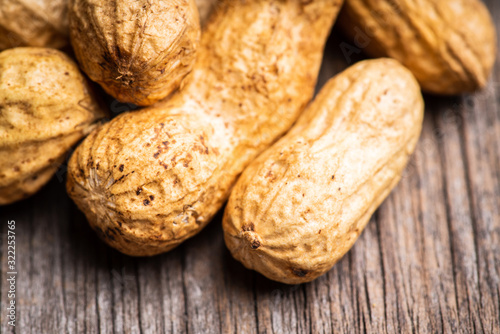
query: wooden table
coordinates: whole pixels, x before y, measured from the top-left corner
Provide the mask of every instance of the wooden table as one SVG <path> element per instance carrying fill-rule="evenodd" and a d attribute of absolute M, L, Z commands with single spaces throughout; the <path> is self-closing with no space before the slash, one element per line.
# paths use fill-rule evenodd
<path fill-rule="evenodd" d="M 288 286 L 272 282 L 257 273 L 247 270 L 232 258 L 223 244 L 220 215 L 200 234 L 169 253 L 151 258 L 133 258 L 122 255 L 101 243 L 66 194 L 64 188 L 65 168 L 37 195 L 20 203 L 0 208 L 1 300 L 1 333 L 230 333 L 296 333 L 364 332 L 377 333 L 416 333 L 457 332 L 500 333 L 500 66 L 497 65 L 489 86 L 477 94 L 451 98 L 426 97 L 426 113 L 421 140 L 401 182 L 376 213 L 352 250 L 326 275 L 309 284 Z M 7 324 L 7 224 L 7 220 L 16 220 L 17 324 L 15 329 Z M 340 49 L 341 40 L 331 36 L 328 45 L 319 85 L 348 65 Z M 500 27 L 500 1 L 488 0 L 487 3 Z"/>

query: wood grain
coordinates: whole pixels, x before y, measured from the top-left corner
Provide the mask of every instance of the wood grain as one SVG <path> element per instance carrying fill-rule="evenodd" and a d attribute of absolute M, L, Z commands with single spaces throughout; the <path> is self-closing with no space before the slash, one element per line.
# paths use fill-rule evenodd
<path fill-rule="evenodd" d="M 426 113 L 421 140 L 401 182 L 376 213 L 352 250 L 328 273 L 312 283 L 295 286 L 287 286 L 272 282 L 234 262 L 223 244 L 220 215 L 200 234 L 169 253 L 151 258 L 131 258 L 114 251 L 100 242 L 66 194 L 64 188 L 64 165 L 50 184 L 34 197 L 16 204 L 0 208 L 1 233 L 0 240 L 0 333 L 343 333 L 424 333 L 455 332 L 500 333 L 500 66 L 496 65 L 489 87 L 477 94 L 451 98 L 426 96 Z M 7 324 L 7 220 L 16 220 L 17 324 L 15 328 Z M 342 41 L 333 35 L 329 41 L 318 87 L 349 64 L 341 51 Z M 489 0 L 488 4 L 500 29 L 500 2 Z M 354 53 L 351 62 L 363 58 L 362 54 Z"/>

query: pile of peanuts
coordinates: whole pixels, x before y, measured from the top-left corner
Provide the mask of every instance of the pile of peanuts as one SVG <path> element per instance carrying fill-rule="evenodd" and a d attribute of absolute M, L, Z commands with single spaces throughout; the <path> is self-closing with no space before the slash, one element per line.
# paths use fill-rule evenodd
<path fill-rule="evenodd" d="M 46 184 L 71 152 L 67 168 L 67 191 L 98 235 L 109 245 L 130 256 L 150 256 L 168 251 L 201 231 L 226 203 L 223 225 L 225 243 L 233 256 L 248 268 L 256 270 L 272 280 L 292 284 L 308 282 L 327 272 L 353 245 L 376 209 L 396 186 L 419 139 L 424 113 L 422 91 L 439 95 L 462 94 L 484 88 L 496 59 L 496 34 L 489 12 L 479 0 L 263 0 L 182 0 L 166 1 L 128 0 L 62 0 L 24 1 L 4 0 L 0 9 L 0 104 L 0 205 L 7 205 L 31 196 Z M 359 61 L 329 80 L 311 103 L 326 41 L 336 18 L 341 35 L 374 59 Z M 112 117 L 103 101 L 110 98 L 139 107 Z"/>

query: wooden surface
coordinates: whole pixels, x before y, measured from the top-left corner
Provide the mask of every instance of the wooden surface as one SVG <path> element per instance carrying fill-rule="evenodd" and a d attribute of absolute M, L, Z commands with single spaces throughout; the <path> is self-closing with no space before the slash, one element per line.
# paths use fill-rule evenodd
<path fill-rule="evenodd" d="M 416 152 L 401 182 L 377 212 L 351 251 L 326 275 L 311 283 L 297 286 L 287 286 L 272 282 L 234 261 L 223 244 L 220 215 L 200 234 L 169 253 L 151 258 L 131 258 L 114 251 L 99 241 L 65 193 L 64 186 L 65 168 L 36 196 L 20 203 L 0 208 L 1 234 L 0 328 L 2 333 L 260 333 L 359 333 L 419 333 L 454 332 L 500 333 L 500 66 L 497 65 L 488 89 L 474 95 L 451 98 L 426 97 L 427 106 L 423 132 Z M 16 220 L 17 320 L 15 329 L 7 324 L 7 220 Z M 341 40 L 332 37 L 328 44 L 320 85 L 347 65 L 341 50 Z M 500 2 L 489 0 L 488 5 L 500 24 Z M 111 107 L 118 110 L 124 107 L 114 103 Z"/>

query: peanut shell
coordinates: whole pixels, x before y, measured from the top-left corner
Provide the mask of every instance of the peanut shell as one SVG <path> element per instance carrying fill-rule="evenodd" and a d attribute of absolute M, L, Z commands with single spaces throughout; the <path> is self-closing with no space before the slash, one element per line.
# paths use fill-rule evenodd
<path fill-rule="evenodd" d="M 223 219 L 224 239 L 231 254 L 248 268 L 256 270 L 272 280 L 290 284 L 308 282 L 325 273 L 352 247 L 373 213 L 396 185 L 419 137 L 423 119 L 423 102 L 419 86 L 413 75 L 396 61 L 391 59 L 377 59 L 358 63 L 329 81 L 289 133 L 262 154 L 245 170 L 232 191 Z"/>
<path fill-rule="evenodd" d="M 92 96 L 87 82 L 75 63 L 63 53 L 54 49 L 25 47 L 10 49 L 0 53 L 0 205 L 8 204 L 27 197 L 39 190 L 54 174 L 70 148 L 84 136 L 95 128 L 97 120 L 106 116 Z"/>
<path fill-rule="evenodd" d="M 68 0 L 40 0 L 36 1 L 28 0 L 2 0 L 0 4 L 0 51 L 5 49 L 24 46 L 62 48 L 68 44 L 68 27 L 67 12 Z"/>
<path fill-rule="evenodd" d="M 355 45 L 374 57 L 387 56 L 397 59 L 412 71 L 424 91 L 437 94 L 451 95 L 474 91 L 485 86 L 495 61 L 496 51 L 496 32 L 489 12 L 480 0 L 347 0 L 339 18 L 340 27 L 355 39 Z"/>
<path fill-rule="evenodd" d="M 180 86 L 184 78 L 192 69 L 200 36 L 200 26 L 197 8 L 193 0 L 154 1 L 142 0 L 114 0 L 110 1 L 92 0 L 74 0 L 70 7 L 70 31 L 71 41 L 77 58 L 84 72 L 94 81 L 98 83 L 111 95 L 120 101 L 144 106 L 152 104 L 166 97 Z"/>

